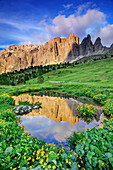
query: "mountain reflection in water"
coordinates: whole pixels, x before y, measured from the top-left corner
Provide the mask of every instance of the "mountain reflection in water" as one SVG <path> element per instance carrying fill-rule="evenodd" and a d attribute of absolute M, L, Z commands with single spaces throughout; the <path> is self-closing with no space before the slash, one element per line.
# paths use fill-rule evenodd
<path fill-rule="evenodd" d="M 39 139 L 48 142 L 54 142 L 58 140 L 65 141 L 65 138 L 69 137 L 73 132 L 74 131 L 84 131 L 86 127 L 91 128 L 99 124 L 104 115 L 102 114 L 102 110 L 99 106 L 99 108 L 94 118 L 93 119 L 87 118 L 80 118 L 79 112 L 75 110 L 79 104 L 83 104 L 83 103 L 72 98 L 67 99 L 67 98 L 54 97 L 44 96 L 46 95 L 41 96 L 25 94 L 24 94 L 17 96 L 12 96 L 14 97 L 16 106 L 20 101 L 27 101 L 30 103 L 35 103 L 38 101 L 42 103 L 42 108 L 34 110 L 28 114 L 21 116 L 22 123 L 26 128 L 29 132 L 35 136 L 38 136 Z"/>

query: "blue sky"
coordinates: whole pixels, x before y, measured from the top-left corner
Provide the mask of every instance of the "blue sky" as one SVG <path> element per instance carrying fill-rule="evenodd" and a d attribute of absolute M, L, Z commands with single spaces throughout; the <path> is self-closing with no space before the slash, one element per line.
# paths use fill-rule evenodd
<path fill-rule="evenodd" d="M 79 36 L 81 41 L 87 34 L 91 34 L 93 43 L 97 37 L 100 36 L 104 45 L 110 46 L 113 42 L 113 0 L 94 0 L 90 1 L 82 0 L 48 0 L 50 1 L 44 0 L 5 0 L 0 0 L 0 50 L 7 47 L 8 45 L 15 44 L 19 45 L 20 44 L 43 44 L 47 41 L 56 37 L 65 37 L 69 36 L 70 32 L 74 32 L 74 34 Z"/>

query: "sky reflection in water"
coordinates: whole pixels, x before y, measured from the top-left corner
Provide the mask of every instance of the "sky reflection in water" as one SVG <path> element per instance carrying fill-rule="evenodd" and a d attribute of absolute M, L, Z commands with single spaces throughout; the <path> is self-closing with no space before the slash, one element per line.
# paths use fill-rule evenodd
<path fill-rule="evenodd" d="M 79 116 L 75 110 L 78 104 L 81 104 L 81 102 L 71 98 L 67 99 L 65 98 L 44 96 L 38 96 L 34 95 L 32 96 L 28 94 L 23 94 L 25 95 L 16 96 L 14 97 L 16 101 L 16 105 L 20 100 L 23 101 L 29 101 L 30 103 L 34 103 L 39 100 L 42 104 L 42 109 L 38 110 L 34 110 L 30 113 L 26 115 L 21 116 L 22 123 L 20 124 L 24 125 L 27 130 L 34 136 L 39 138 L 39 140 L 42 140 L 48 143 L 52 143 L 52 142 L 56 143 L 58 141 L 66 142 L 66 138 L 70 136 L 74 131 L 77 132 L 84 131 L 86 127 L 88 128 L 92 128 L 100 124 L 101 120 L 105 116 L 102 114 L 102 110 L 100 110 L 98 114 L 97 112 L 97 117 L 92 120 L 92 122 L 90 119 L 89 123 L 81 118 Z"/>

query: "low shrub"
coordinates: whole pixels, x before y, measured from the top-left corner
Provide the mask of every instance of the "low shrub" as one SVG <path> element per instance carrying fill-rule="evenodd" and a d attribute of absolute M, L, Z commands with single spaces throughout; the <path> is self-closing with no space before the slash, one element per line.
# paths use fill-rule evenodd
<path fill-rule="evenodd" d="M 109 99 L 109 101 L 108 99 L 103 107 L 104 113 L 108 115 L 113 117 L 113 100 L 111 99 Z"/>
<path fill-rule="evenodd" d="M 14 99 L 10 96 L 7 94 L 2 94 L 4 95 L 0 95 L 0 102 L 1 104 L 5 104 L 5 103 L 10 105 L 14 105 L 15 103 Z"/>
<path fill-rule="evenodd" d="M 108 97 L 104 94 L 96 94 L 98 95 L 94 95 L 93 98 L 94 100 L 100 103 L 104 102 L 107 98 Z"/>
<path fill-rule="evenodd" d="M 75 109 L 79 111 L 81 115 L 87 116 L 91 115 L 91 116 L 96 112 L 98 108 L 92 105 L 92 104 L 88 106 L 86 103 L 84 106 L 80 105 L 76 106 L 78 107 Z"/>
<path fill-rule="evenodd" d="M 0 119 L 7 122 L 11 122 L 19 120 L 20 119 L 16 117 L 15 114 L 10 111 L 2 111 L 0 114 Z"/>
<path fill-rule="evenodd" d="M 93 90 L 89 90 L 85 92 L 85 95 L 89 97 L 92 97 L 96 94 L 91 91 Z"/>
<path fill-rule="evenodd" d="M 84 135 L 85 137 L 85 132 L 81 132 L 79 133 L 73 132 L 73 135 L 68 138 L 67 139 L 69 144 L 72 149 L 75 149 L 75 147 L 77 144 L 82 142 L 83 140 Z"/>

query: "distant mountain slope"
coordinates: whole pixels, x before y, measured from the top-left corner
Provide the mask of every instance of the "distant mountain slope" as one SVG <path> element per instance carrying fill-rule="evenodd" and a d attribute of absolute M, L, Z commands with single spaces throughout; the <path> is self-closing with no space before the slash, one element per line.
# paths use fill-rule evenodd
<path fill-rule="evenodd" d="M 80 45 L 79 41 L 79 37 L 77 35 L 75 36 L 72 32 L 69 37 L 65 38 L 59 38 L 61 37 L 54 38 L 54 39 L 47 42 L 43 45 L 11 45 L 6 49 L 3 50 L 0 54 L 0 74 L 9 72 L 13 72 L 14 70 L 18 70 L 22 69 L 27 68 L 30 66 L 47 65 L 60 63 L 69 62 L 84 56 L 90 56 L 96 54 L 102 54 L 108 52 L 109 49 L 103 46 L 99 37 L 96 40 L 94 44 L 93 44 L 91 40 L 91 36 L 89 35 L 83 39 L 83 40 Z"/>

